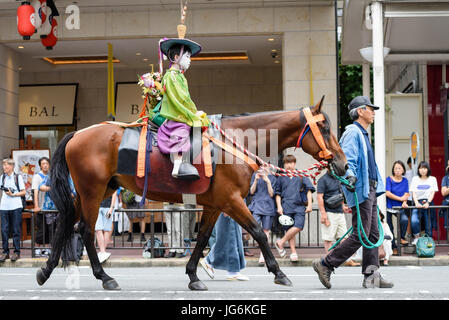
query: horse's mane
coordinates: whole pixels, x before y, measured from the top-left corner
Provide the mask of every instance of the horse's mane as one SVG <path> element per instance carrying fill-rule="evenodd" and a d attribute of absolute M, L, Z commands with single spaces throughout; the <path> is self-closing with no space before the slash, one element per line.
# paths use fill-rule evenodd
<path fill-rule="evenodd" d="M 267 111 L 250 113 L 248 112 L 236 114 L 227 115 L 223 115 L 222 118 L 232 118 L 239 117 L 256 116 L 263 115 L 281 113 L 279 112 L 284 112 L 287 110 L 276 110 L 272 111 Z"/>

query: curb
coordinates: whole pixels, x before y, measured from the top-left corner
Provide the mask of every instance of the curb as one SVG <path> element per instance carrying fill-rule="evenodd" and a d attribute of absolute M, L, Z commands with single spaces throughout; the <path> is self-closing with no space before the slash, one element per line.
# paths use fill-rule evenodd
<path fill-rule="evenodd" d="M 101 264 L 106 268 L 122 268 L 145 267 L 185 267 L 189 259 L 190 258 L 158 258 L 154 259 L 134 258 L 112 258 Z M 436 256 L 432 258 L 426 258 L 395 256 L 390 259 L 389 266 L 449 266 L 449 256 Z M 25 268 L 39 268 L 45 266 L 47 259 L 45 258 L 25 258 L 17 260 L 15 263 L 8 260 L 0 264 L 0 267 Z M 292 262 L 287 258 L 275 258 L 280 267 L 311 267 L 313 261 L 319 257 L 319 256 L 311 258 L 305 258 L 301 259 L 297 262 Z M 258 263 L 258 258 L 245 258 L 247 267 L 257 267 L 266 268 L 266 264 L 260 265 Z M 78 267 L 90 267 L 90 262 L 87 258 L 79 261 Z M 61 262 L 58 267 L 62 266 Z M 353 260 L 359 262 L 359 260 Z"/>

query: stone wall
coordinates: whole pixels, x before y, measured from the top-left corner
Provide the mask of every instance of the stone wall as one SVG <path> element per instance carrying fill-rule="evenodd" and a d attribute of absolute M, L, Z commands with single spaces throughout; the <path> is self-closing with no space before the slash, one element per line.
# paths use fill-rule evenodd
<path fill-rule="evenodd" d="M 18 126 L 18 89 L 19 82 L 18 61 L 17 54 L 6 46 L 0 45 L 0 155 L 2 159 L 10 156 L 11 149 L 18 148 L 19 127 Z"/>
<path fill-rule="evenodd" d="M 261 68 L 241 66 L 205 67 L 195 68 L 193 64 L 186 74 L 191 95 L 198 108 L 209 114 L 219 113 L 228 114 L 234 114 L 246 112 L 256 112 L 274 110 L 282 110 L 282 67 L 267 67 Z M 21 73 L 20 84 L 46 84 L 79 83 L 77 102 L 77 130 L 105 120 L 107 116 L 107 69 L 90 69 L 88 70 L 52 72 L 40 73 Z M 116 70 L 114 76 L 116 82 L 123 82 L 136 81 L 138 74 L 143 74 L 149 70 Z"/>

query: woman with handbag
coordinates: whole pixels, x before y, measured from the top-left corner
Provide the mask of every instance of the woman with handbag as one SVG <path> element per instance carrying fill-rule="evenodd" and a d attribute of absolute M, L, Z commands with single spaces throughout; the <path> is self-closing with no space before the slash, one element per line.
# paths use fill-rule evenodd
<path fill-rule="evenodd" d="M 408 179 L 404 176 L 406 172 L 405 166 L 402 161 L 398 160 L 393 163 L 392 172 L 391 176 L 387 177 L 386 182 L 387 213 L 387 223 L 393 236 L 392 242 L 393 254 L 397 254 L 397 244 L 394 236 L 393 217 L 400 214 L 401 245 L 405 245 L 409 243 L 405 240 L 408 223 L 408 216 L 404 209 L 408 208 L 407 201 L 410 195 L 409 190 Z M 392 209 L 396 206 L 402 206 L 401 210 Z"/>
<path fill-rule="evenodd" d="M 420 222 L 421 218 L 424 218 L 425 231 L 428 236 L 432 238 L 432 220 L 437 218 L 435 216 L 431 216 L 432 212 L 427 209 L 433 205 L 433 199 L 436 191 L 438 193 L 438 186 L 436 178 L 432 176 L 429 164 L 425 161 L 421 161 L 418 166 L 418 176 L 413 177 L 410 189 L 413 199 L 416 208 L 412 210 L 411 224 L 414 237 L 413 243 L 411 244 L 415 245 L 419 237 L 420 229 Z"/>

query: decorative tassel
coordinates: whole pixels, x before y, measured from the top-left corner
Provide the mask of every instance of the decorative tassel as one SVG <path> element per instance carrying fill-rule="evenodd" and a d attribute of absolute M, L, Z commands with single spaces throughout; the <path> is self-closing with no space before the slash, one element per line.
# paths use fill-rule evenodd
<path fill-rule="evenodd" d="M 139 206 L 143 207 L 145 203 L 146 196 L 148 188 L 148 178 L 151 172 L 151 163 L 150 158 L 152 150 L 152 136 L 151 131 L 148 127 L 147 132 L 147 142 L 146 147 L 145 168 L 145 177 L 144 188 L 142 198 L 139 204 Z"/>

